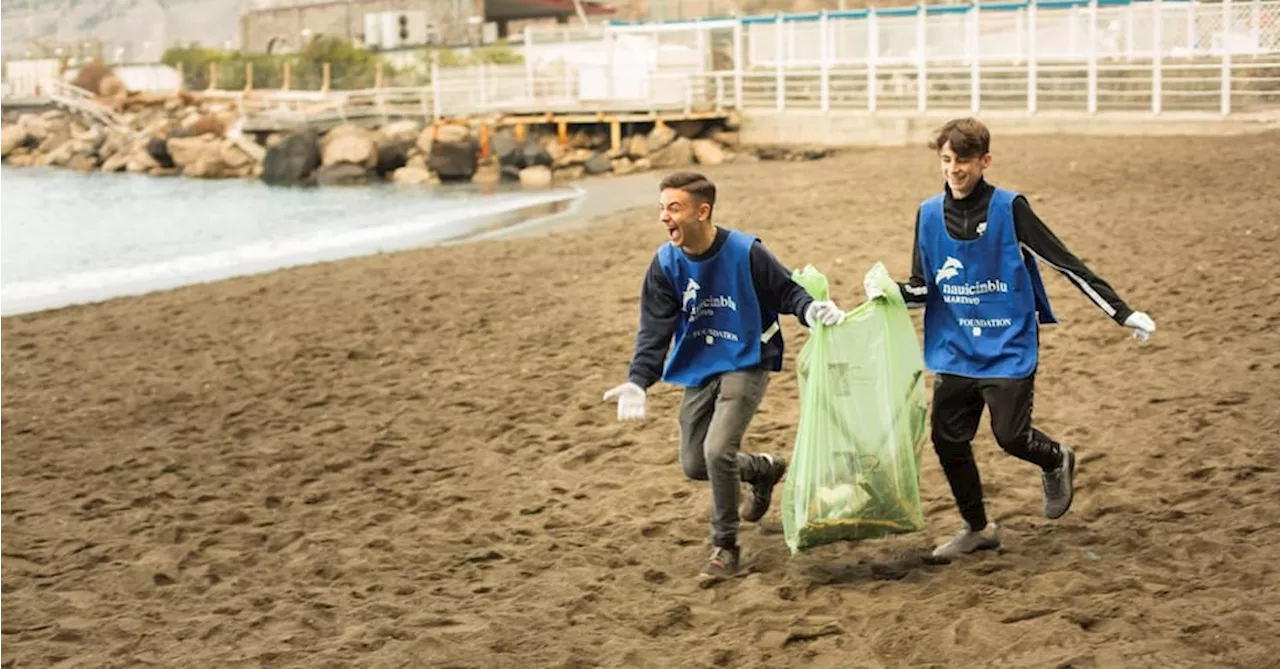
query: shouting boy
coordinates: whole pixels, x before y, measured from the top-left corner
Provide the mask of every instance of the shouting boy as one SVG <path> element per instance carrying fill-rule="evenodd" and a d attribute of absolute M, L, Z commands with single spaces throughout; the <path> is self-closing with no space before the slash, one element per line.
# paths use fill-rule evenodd
<path fill-rule="evenodd" d="M 951 540 L 935 548 L 934 555 L 943 558 L 1001 546 L 999 528 L 986 517 L 981 481 L 971 447 L 985 405 L 990 411 L 993 434 L 1003 451 L 1041 468 L 1045 516 L 1054 520 L 1066 514 L 1073 500 L 1076 457 L 1071 446 L 1059 443 L 1032 426 L 1034 382 L 1039 361 L 1039 325 L 1056 323 L 1037 268 L 1037 259 L 1060 272 L 1115 322 L 1133 329 L 1135 337 L 1145 341 L 1156 328 L 1148 314 L 1128 308 L 1108 283 L 1089 270 L 1036 215 L 1023 195 L 990 185 L 983 176 L 991 162 L 989 130 L 976 119 L 952 120 L 941 127 L 929 145 L 938 154 L 945 183 L 943 192 L 924 201 L 918 208 L 911 278 L 906 284 L 879 286 L 868 275 L 863 284 L 868 298 L 883 297 L 886 290 L 898 290 L 909 307 L 924 307 L 924 360 L 935 381 L 931 415 L 932 441 L 965 524 Z"/>
<path fill-rule="evenodd" d="M 679 416 L 681 439 L 679 459 L 684 474 L 691 480 L 710 481 L 712 554 L 702 573 L 713 578 L 735 575 L 739 568 L 740 551 L 737 541 L 740 519 L 756 522 L 767 512 L 773 489 L 786 472 L 786 461 L 774 455 L 740 453 L 739 445 L 765 393 L 770 373 L 781 370 L 784 347 L 778 314 L 793 314 L 806 326 L 819 321 L 827 325 L 837 324 L 844 314 L 832 302 L 816 301 L 790 278 L 790 273 L 755 236 L 712 224 L 717 188 L 704 175 L 677 171 L 660 182 L 660 220 L 669 238 L 656 252 L 644 281 L 640 302 L 640 324 L 628 381 L 604 393 L 604 400 L 618 400 L 618 420 L 644 419 L 647 388 L 659 379 L 685 388 Z M 752 486 L 744 509 L 739 510 L 740 483 Z M 664 367 L 663 357 L 675 339 Z"/>

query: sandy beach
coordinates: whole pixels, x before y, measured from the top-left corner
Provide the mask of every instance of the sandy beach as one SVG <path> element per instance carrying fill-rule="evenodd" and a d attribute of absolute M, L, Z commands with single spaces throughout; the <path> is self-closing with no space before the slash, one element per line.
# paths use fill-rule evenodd
<path fill-rule="evenodd" d="M 665 235 L 649 205 L 574 223 L 554 233 L 341 261 L 3 320 L 3 667 L 555 668 L 1234 667 L 1273 667 L 1280 650 L 1280 392 L 1280 215 L 1273 200 L 1276 135 L 1210 138 L 1002 137 L 996 132 L 991 181 L 1024 192 L 1049 226 L 1134 306 L 1153 314 L 1160 331 L 1141 346 L 1058 274 L 1042 269 L 1061 325 L 1045 331 L 1036 407 L 1039 427 L 1079 449 L 1078 498 L 1059 522 L 1042 518 L 1039 472 L 999 452 L 984 419 L 976 446 L 992 517 L 1004 525 L 1005 550 L 937 565 L 923 559 L 934 542 L 953 533 L 960 521 L 931 447 L 921 463 L 926 532 L 830 546 L 791 559 L 779 532 L 777 504 L 760 524 L 742 525 L 747 576 L 703 590 L 693 579 L 707 553 L 708 489 L 683 479 L 677 460 L 677 389 L 659 384 L 651 393 L 649 422 L 621 425 L 601 393 L 624 378 L 633 343 L 642 273 Z M 832 278 L 835 299 L 847 308 L 862 301 L 861 276 L 878 259 L 902 280 L 909 270 L 915 205 L 940 187 L 935 160 L 923 147 L 851 151 L 817 162 L 734 164 L 706 169 L 721 188 L 716 221 L 758 234 L 792 268 L 812 263 Z M 790 454 L 799 417 L 794 363 L 806 332 L 787 318 L 788 357 L 747 437 L 746 448 Z"/>

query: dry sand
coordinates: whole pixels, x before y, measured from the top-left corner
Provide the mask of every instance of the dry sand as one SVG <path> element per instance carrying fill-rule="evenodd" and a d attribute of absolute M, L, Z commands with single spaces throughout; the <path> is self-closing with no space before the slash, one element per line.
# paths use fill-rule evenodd
<path fill-rule="evenodd" d="M 1061 237 L 1161 328 L 1149 345 L 1139 345 L 1054 272 L 1047 279 L 1062 325 L 1045 333 L 1037 409 L 1039 426 L 1080 448 L 1079 496 L 1069 516 L 1053 523 L 1040 517 L 1040 483 L 1035 469 L 998 452 L 985 423 L 977 444 L 993 517 L 1005 525 L 1006 550 L 933 566 L 920 557 L 959 522 L 931 449 L 921 465 L 928 531 L 788 557 L 773 508 L 762 527 L 743 525 L 750 576 L 702 590 L 692 578 L 707 553 L 708 490 L 682 479 L 677 461 L 676 389 L 657 386 L 644 425 L 620 425 L 600 393 L 623 378 L 631 351 L 641 275 L 663 236 L 650 206 L 605 218 L 586 231 L 360 259 L 3 320 L 3 667 L 762 667 L 1265 667 L 1280 655 L 1280 452 L 1276 440 L 1280 402 L 1280 214 L 1274 201 L 1276 135 L 1209 139 L 997 138 L 993 182 L 1022 190 Z M 852 152 L 817 163 L 725 166 L 711 171 L 722 189 L 718 220 L 756 233 L 791 267 L 812 262 L 835 279 L 836 298 L 847 307 L 861 301 L 861 275 L 875 259 L 906 276 L 914 205 L 940 185 L 925 148 Z M 790 453 L 798 414 L 793 362 L 805 334 L 788 318 L 789 356 L 748 436 L 747 448 Z"/>

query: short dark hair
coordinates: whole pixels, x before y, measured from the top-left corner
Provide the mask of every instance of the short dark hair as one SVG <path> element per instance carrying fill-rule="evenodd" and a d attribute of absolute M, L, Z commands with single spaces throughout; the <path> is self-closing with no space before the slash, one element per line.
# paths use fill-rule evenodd
<path fill-rule="evenodd" d="M 968 159 L 980 157 L 989 153 L 990 143 L 990 131 L 983 123 L 973 118 L 961 118 L 949 121 L 939 128 L 929 142 L 929 148 L 934 151 L 941 151 L 943 147 L 950 143 L 951 149 L 959 158 Z"/>
<path fill-rule="evenodd" d="M 689 171 L 683 171 L 670 174 L 661 180 L 659 187 L 659 191 L 671 188 L 685 191 L 700 201 L 707 203 L 713 210 L 716 199 L 716 187 L 714 183 L 701 173 Z"/>

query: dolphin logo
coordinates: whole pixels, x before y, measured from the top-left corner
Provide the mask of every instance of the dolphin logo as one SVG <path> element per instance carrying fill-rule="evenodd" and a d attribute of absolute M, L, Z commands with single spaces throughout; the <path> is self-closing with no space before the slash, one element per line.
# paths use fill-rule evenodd
<path fill-rule="evenodd" d="M 937 272 L 935 278 L 935 284 L 939 284 L 943 280 L 957 277 L 960 269 L 963 269 L 963 265 L 958 259 L 948 256 L 942 267 Z"/>
<path fill-rule="evenodd" d="M 689 311 L 691 303 L 695 301 L 697 296 L 697 292 L 700 288 L 699 284 L 691 278 L 690 278 L 682 296 L 682 307 L 685 311 Z"/>

